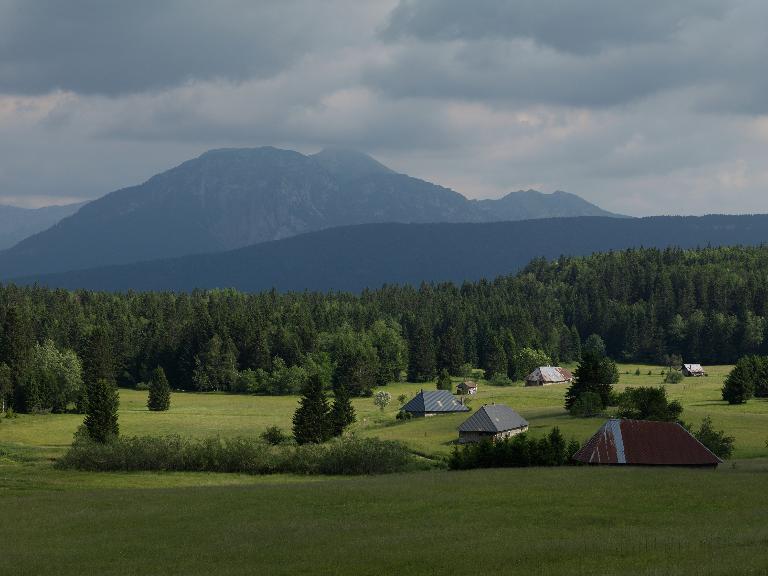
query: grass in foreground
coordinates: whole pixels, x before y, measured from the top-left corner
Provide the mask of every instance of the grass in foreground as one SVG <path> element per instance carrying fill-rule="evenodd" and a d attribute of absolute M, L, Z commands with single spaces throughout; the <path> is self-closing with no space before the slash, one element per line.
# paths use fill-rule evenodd
<path fill-rule="evenodd" d="M 249 485 L 161 489 L 70 489 L 63 493 L 46 487 L 5 492 L 0 520 L 3 566 L 16 574 L 84 574 L 151 574 L 261 574 L 408 575 L 489 573 L 534 575 L 583 574 L 764 574 L 768 561 L 768 492 L 768 460 L 752 460 L 745 466 L 715 471 L 596 468 L 493 470 L 462 472 L 433 472 L 365 478 L 326 478 L 276 483 L 259 481 Z"/>

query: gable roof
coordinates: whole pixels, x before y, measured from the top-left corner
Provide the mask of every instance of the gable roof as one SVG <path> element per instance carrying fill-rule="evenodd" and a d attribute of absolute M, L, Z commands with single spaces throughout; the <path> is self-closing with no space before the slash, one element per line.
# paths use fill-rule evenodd
<path fill-rule="evenodd" d="M 529 426 L 528 422 L 512 409 L 505 405 L 501 404 L 494 404 L 492 405 L 484 405 L 459 426 L 458 430 L 462 432 L 484 432 L 497 433 Z"/>
<path fill-rule="evenodd" d="M 425 391 L 421 390 L 416 396 L 403 406 L 403 410 L 407 412 L 423 413 L 442 412 L 462 412 L 469 411 L 468 407 L 460 403 L 449 390 L 439 390 Z"/>
<path fill-rule="evenodd" d="M 687 371 L 692 372 L 704 372 L 704 370 L 701 364 L 684 364 L 683 366 Z"/>
<path fill-rule="evenodd" d="M 559 367 L 546 366 L 536 368 L 525 380 L 549 382 L 563 382 L 573 378 L 572 373 L 566 369 Z"/>
<path fill-rule="evenodd" d="M 469 380 L 467 380 L 462 382 L 457 386 L 461 387 L 472 388 L 477 388 L 477 384 L 473 381 Z"/>
<path fill-rule="evenodd" d="M 574 456 L 575 461 L 591 464 L 614 464 L 680 466 L 697 466 L 716 465 L 723 462 L 679 424 L 674 422 L 609 419 L 598 431 Z"/>

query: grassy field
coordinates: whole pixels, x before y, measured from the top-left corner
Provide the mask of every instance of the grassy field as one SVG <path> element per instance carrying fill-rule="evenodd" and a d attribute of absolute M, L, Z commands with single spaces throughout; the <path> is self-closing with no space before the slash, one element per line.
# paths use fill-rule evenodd
<path fill-rule="evenodd" d="M 370 478 L 266 477 L 220 474 L 86 473 L 54 470 L 50 462 L 65 450 L 83 417 L 74 415 L 21 416 L 0 422 L 0 560 L 12 574 L 306 574 L 465 574 L 478 571 L 515 574 L 768 574 L 768 401 L 758 399 L 736 408 L 721 402 L 719 390 L 729 367 L 714 367 L 707 377 L 667 386 L 669 394 L 684 403 L 683 419 L 697 424 L 705 414 L 737 439 L 734 460 L 714 471 L 583 468 L 428 472 Z M 256 435 L 272 424 L 288 430 L 297 399 L 174 393 L 169 413 L 150 413 L 145 409 L 146 392 L 121 390 L 120 425 L 123 434 Z M 381 413 L 368 398 L 355 400 L 358 434 L 403 440 L 416 451 L 428 455 L 447 455 L 463 415 L 395 422 L 398 394 L 414 395 L 422 385 L 398 384 L 387 387 L 394 402 Z M 565 387 L 530 388 L 482 386 L 471 406 L 503 401 L 528 418 L 534 435 L 558 425 L 566 436 L 586 440 L 604 420 L 570 418 L 562 408 Z M 660 384 L 659 367 L 623 365 L 619 387 Z"/>

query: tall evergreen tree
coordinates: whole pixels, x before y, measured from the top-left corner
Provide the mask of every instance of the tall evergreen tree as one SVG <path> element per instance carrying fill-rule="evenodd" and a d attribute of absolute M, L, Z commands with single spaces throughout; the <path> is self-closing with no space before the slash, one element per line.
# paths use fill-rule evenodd
<path fill-rule="evenodd" d="M 31 411 L 39 402 L 36 392 L 30 384 L 30 365 L 32 349 L 35 343 L 34 333 L 28 317 L 22 310 L 15 306 L 11 306 L 7 309 L 0 339 L 0 361 L 8 365 L 10 369 L 11 389 L 10 395 L 14 409 L 21 412 Z"/>
<path fill-rule="evenodd" d="M 87 383 L 87 405 L 84 423 L 90 437 L 95 441 L 104 443 L 119 434 L 118 414 L 119 400 L 118 392 L 115 384 L 103 378 Z"/>
<path fill-rule="evenodd" d="M 348 392 L 344 383 L 339 383 L 333 388 L 334 398 L 329 415 L 331 432 L 334 437 L 342 435 L 345 429 L 356 421 L 356 415 Z"/>
<path fill-rule="evenodd" d="M 440 373 L 437 380 L 436 385 L 437 390 L 443 390 L 452 391 L 453 387 L 451 378 L 448 370 L 444 368 Z"/>
<path fill-rule="evenodd" d="M 90 384 L 102 379 L 110 383 L 114 384 L 116 380 L 114 359 L 110 336 L 106 329 L 100 325 L 93 329 L 89 336 L 85 340 L 81 348 L 80 357 L 82 361 L 83 379 L 86 384 L 86 388 Z"/>
<path fill-rule="evenodd" d="M 423 321 L 418 321 L 414 327 L 409 331 L 409 356 L 408 377 L 410 381 L 417 382 L 426 382 L 434 378 L 436 367 L 436 359 L 432 333 Z"/>
<path fill-rule="evenodd" d="M 166 411 L 170 408 L 171 392 L 170 386 L 163 368 L 159 366 L 153 371 L 149 384 L 149 388 L 147 406 L 150 411 Z"/>
<path fill-rule="evenodd" d="M 566 393 L 565 406 L 569 411 L 580 395 L 586 392 L 594 392 L 600 396 L 603 408 L 609 405 L 614 384 L 619 381 L 619 375 L 615 364 L 609 357 L 603 356 L 591 349 L 587 349 L 583 353 L 582 358 L 574 373 L 574 378 Z"/>
<path fill-rule="evenodd" d="M 299 406 L 293 416 L 293 433 L 297 444 L 316 443 L 322 443 L 331 437 L 332 429 L 327 399 L 323 387 L 322 379 L 319 374 L 312 374 L 308 379 L 303 391 L 303 395 L 299 402 Z"/>

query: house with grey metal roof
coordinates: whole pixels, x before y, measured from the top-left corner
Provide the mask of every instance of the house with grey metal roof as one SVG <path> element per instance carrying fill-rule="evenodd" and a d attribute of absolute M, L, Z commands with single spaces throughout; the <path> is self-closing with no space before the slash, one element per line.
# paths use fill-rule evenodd
<path fill-rule="evenodd" d="M 514 410 L 503 404 L 492 404 L 483 406 L 479 409 L 462 424 L 458 427 L 459 435 L 458 443 L 480 442 L 485 439 L 500 440 L 510 437 L 528 430 L 529 423 Z"/>
<path fill-rule="evenodd" d="M 525 382 L 526 386 L 544 386 L 554 384 L 564 384 L 572 382 L 573 376 L 569 370 L 559 367 L 547 366 L 536 368 L 532 373 L 527 376 Z"/>
<path fill-rule="evenodd" d="M 701 377 L 707 375 L 704 369 L 701 364 L 683 364 L 681 370 L 684 376 L 689 377 Z"/>
<path fill-rule="evenodd" d="M 468 412 L 469 408 L 453 396 L 451 392 L 447 390 L 436 390 L 426 391 L 422 390 L 416 396 L 403 406 L 402 410 L 415 417 L 434 416 L 432 415 L 462 412 Z"/>

